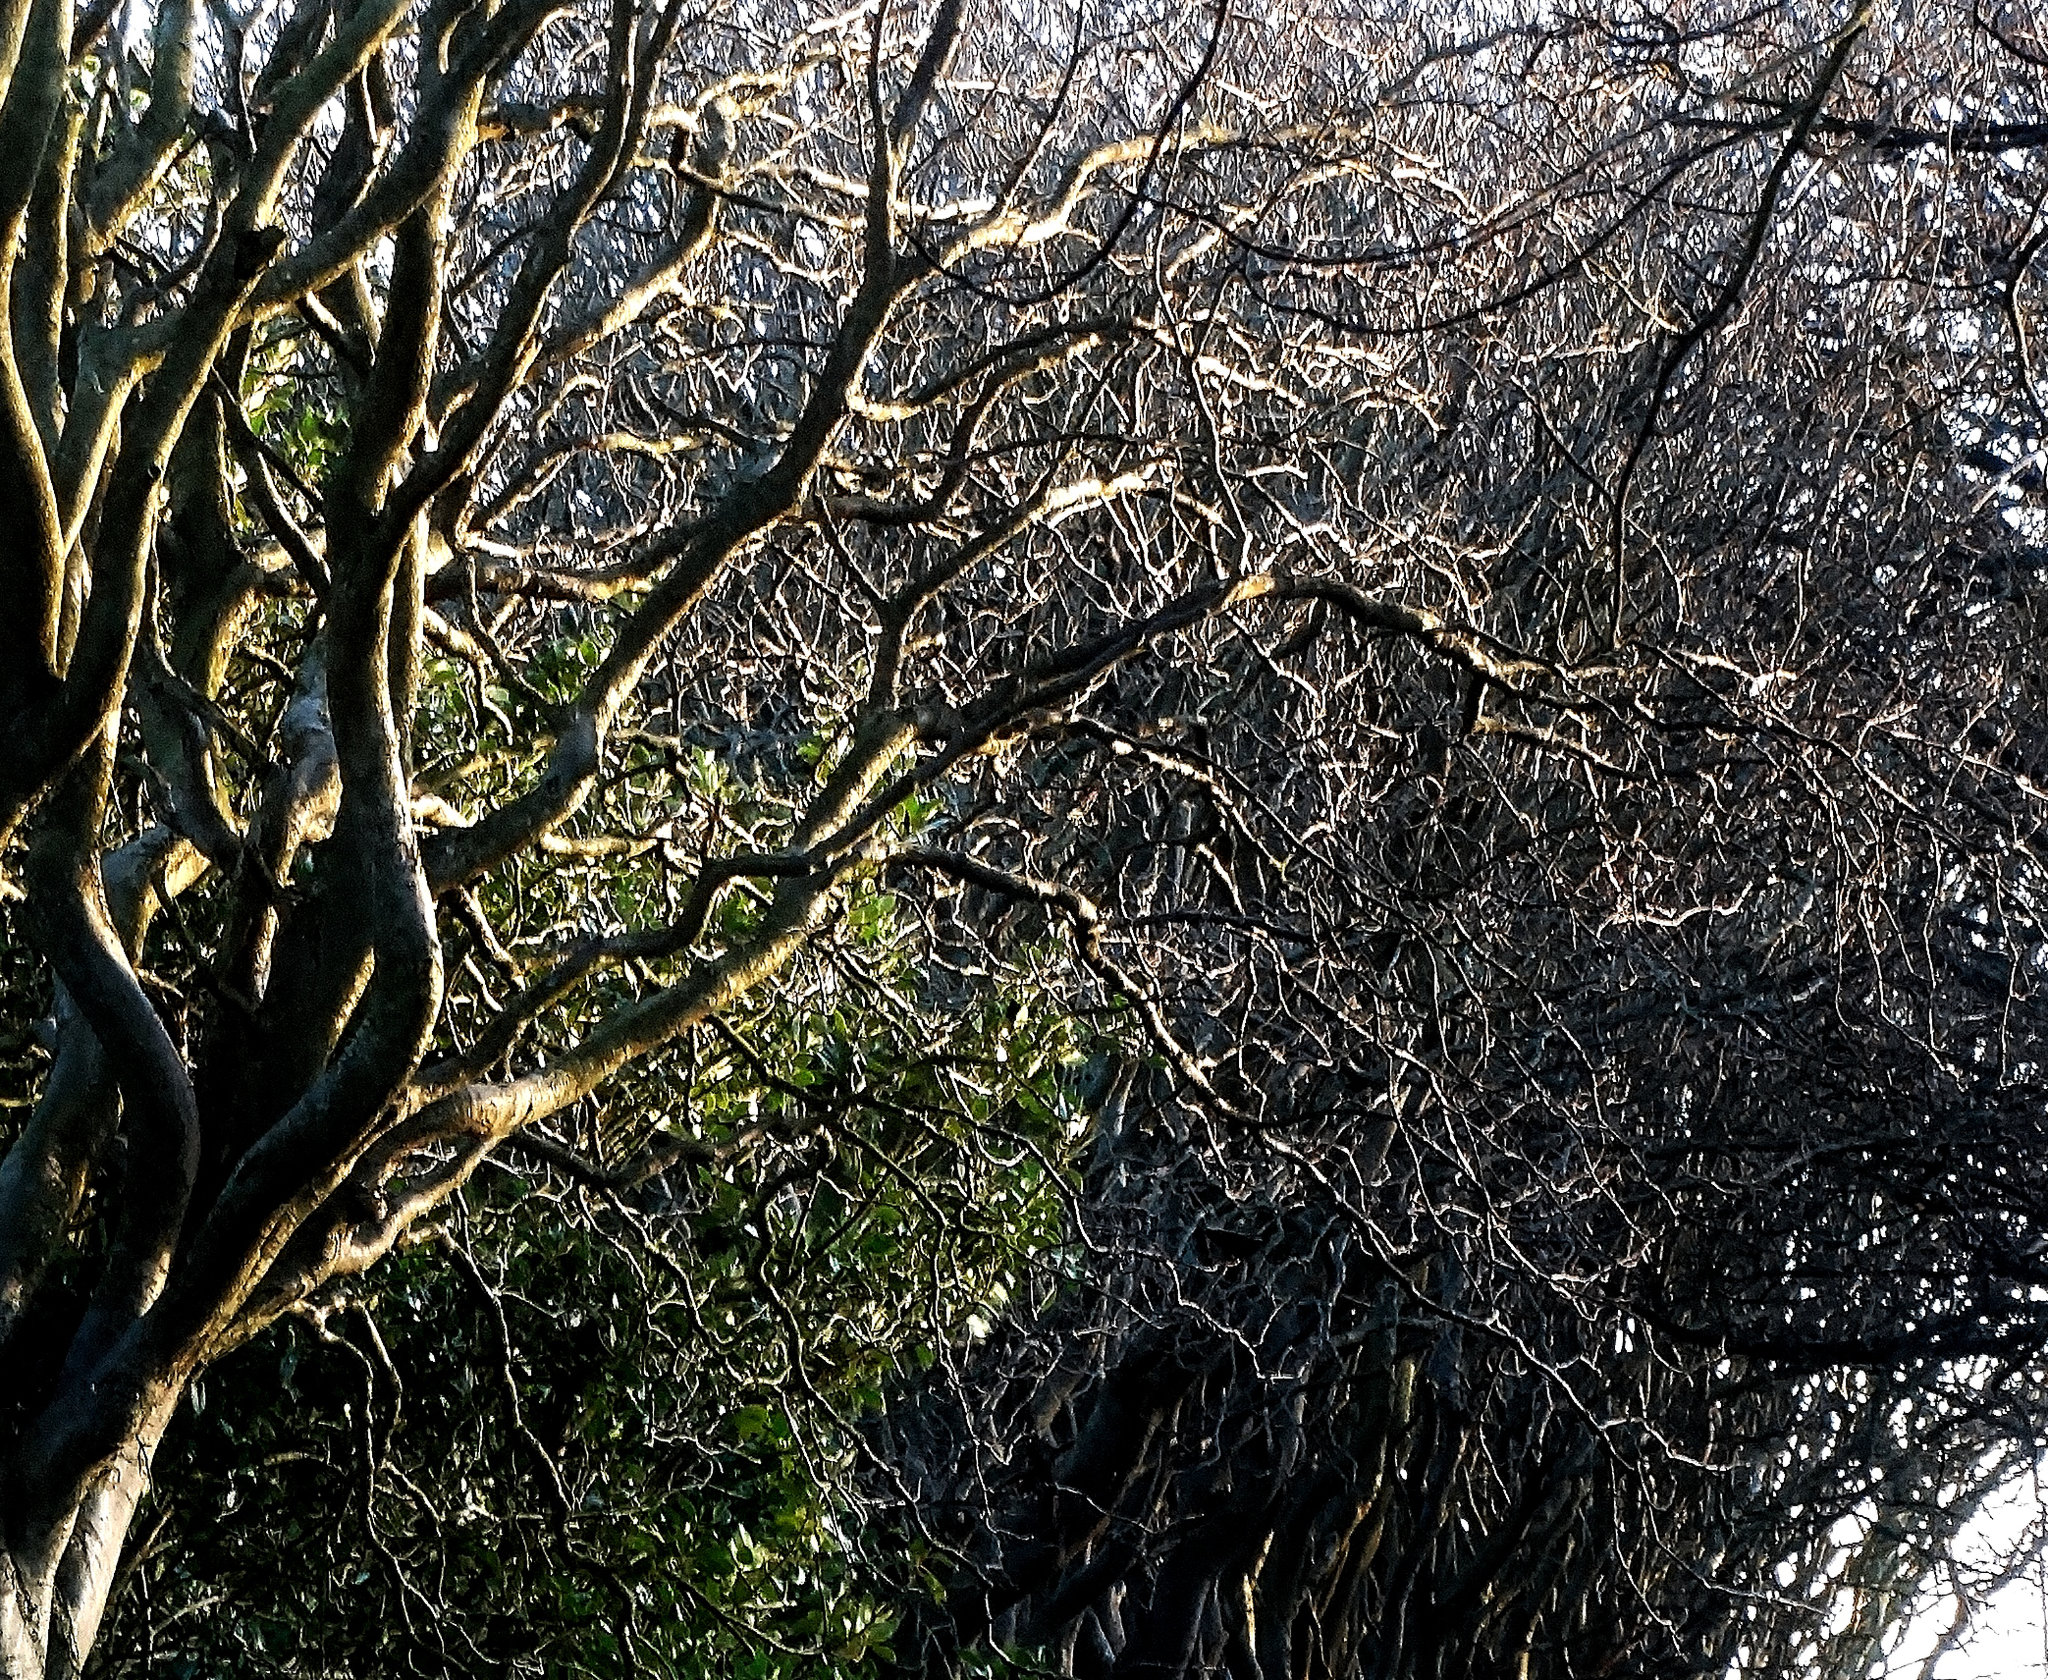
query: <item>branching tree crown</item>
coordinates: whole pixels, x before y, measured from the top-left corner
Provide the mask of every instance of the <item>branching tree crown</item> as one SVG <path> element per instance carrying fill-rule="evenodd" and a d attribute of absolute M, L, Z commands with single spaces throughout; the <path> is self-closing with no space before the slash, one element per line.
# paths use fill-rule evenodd
<path fill-rule="evenodd" d="M 1474 20 L 1453 6 L 640 5 L 634 0 L 164 0 L 154 7 L 0 0 L 0 569 L 0 817 L 20 1127 L 0 1168 L 1 1674 L 74 1674 L 94 1645 L 162 1436 L 199 1373 L 288 1314 L 318 1328 L 403 1243 L 467 1268 L 462 1199 L 488 1162 L 701 1226 L 706 1183 L 767 1159 L 752 1237 L 837 1147 L 881 1177 L 1029 1156 L 1070 1212 L 997 1172 L 1021 1229 L 934 1262 L 937 1383 L 865 1448 L 902 1522 L 958 1575 L 891 1661 L 943 1664 L 1019 1639 L 1077 1672 L 1711 1672 L 1811 1660 L 1859 1674 L 2033 1393 L 2038 1328 L 2042 729 L 2035 35 L 2013 19 L 1694 9 Z M 1071 1175 L 1078 1032 L 1010 1083 L 975 1070 L 1048 998 L 1150 1067 Z M 966 1308 L 1038 1250 L 1047 1279 L 1005 1335 Z M 1877 1524 L 1848 1567 L 1814 1512 Z M 1588 1614 L 1625 1581 L 1644 1619 Z"/>

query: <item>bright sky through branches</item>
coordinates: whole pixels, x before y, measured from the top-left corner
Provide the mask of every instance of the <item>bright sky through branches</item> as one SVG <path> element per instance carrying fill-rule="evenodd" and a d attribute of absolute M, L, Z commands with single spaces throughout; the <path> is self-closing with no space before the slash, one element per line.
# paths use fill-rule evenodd
<path fill-rule="evenodd" d="M 2038 1551 L 2009 1581 L 1990 1592 L 1976 1608 L 1962 1637 L 1929 1668 L 1929 1660 L 1954 1621 L 1954 1598 L 1939 1598 L 1918 1616 L 1886 1669 L 1887 1680 L 2035 1680 L 2048 1675 L 2048 1575 Z M 2013 1567 L 2017 1555 L 2028 1546 L 2028 1527 L 2040 1524 L 2045 1511 L 2037 1476 L 2016 1481 L 2007 1492 L 1991 1500 L 1963 1534 L 1958 1559 L 1988 1577 Z"/>

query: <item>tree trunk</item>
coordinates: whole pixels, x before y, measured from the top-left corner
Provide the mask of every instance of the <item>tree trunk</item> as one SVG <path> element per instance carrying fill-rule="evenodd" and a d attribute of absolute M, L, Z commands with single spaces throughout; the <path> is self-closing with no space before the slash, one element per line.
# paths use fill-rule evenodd
<path fill-rule="evenodd" d="M 122 1449 L 92 1478 L 68 1515 L 54 1524 L 34 1524 L 43 1534 L 15 1532 L 21 1526 L 18 1495 L 9 1514 L 9 1548 L 0 1571 L 0 1680 L 77 1680 L 96 1641 L 122 1561 L 134 1515 L 149 1486 L 149 1467 L 175 1401 L 174 1395 Z"/>

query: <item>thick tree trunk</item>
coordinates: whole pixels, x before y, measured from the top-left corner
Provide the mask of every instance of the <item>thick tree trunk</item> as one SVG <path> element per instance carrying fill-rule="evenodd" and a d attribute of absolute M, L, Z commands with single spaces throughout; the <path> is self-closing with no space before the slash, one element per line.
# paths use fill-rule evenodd
<path fill-rule="evenodd" d="M 96 1475 L 69 1517 L 41 1536 L 9 1534 L 10 1545 L 0 1566 L 0 1680 L 77 1680 L 98 1636 L 136 1511 L 149 1485 L 149 1467 L 168 1412 L 154 1420 Z"/>
<path fill-rule="evenodd" d="M 111 1470 L 84 1502 L 58 1572 L 55 1596 L 59 1620 L 57 1632 L 68 1636 L 70 1651 L 53 1638 L 54 1656 L 70 1656 L 74 1667 L 81 1667 L 97 1638 L 136 1510 L 148 1484 L 146 1466 L 139 1451 Z M 72 1670 L 53 1660 L 49 1665 L 51 1673 L 68 1675 Z"/>
<path fill-rule="evenodd" d="M 41 1680 L 44 1672 L 41 1640 L 34 1633 L 20 1582 L 11 1555 L 0 1567 L 0 1680 Z"/>

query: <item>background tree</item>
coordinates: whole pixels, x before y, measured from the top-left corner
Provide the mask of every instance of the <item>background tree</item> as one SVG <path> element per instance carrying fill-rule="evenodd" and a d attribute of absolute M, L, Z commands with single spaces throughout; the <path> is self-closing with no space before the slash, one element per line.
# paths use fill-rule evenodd
<path fill-rule="evenodd" d="M 375 1529 L 398 1394 L 373 1291 L 465 1290 L 504 1364 L 525 1288 L 556 1288 L 577 1240 L 548 1193 L 465 1196 L 485 1163 L 590 1192 L 688 1254 L 676 1299 L 782 1319 L 776 1337 L 691 1323 L 711 1351 L 613 1403 L 700 1423 L 670 1392 L 781 1347 L 802 1413 L 844 1416 L 925 1349 L 959 1374 L 876 1436 L 832 1430 L 955 1586 L 895 1654 L 849 1625 L 842 1660 L 950 1663 L 1015 1638 L 1072 1667 L 1428 1673 L 1785 1659 L 1856 1669 L 2031 1406 L 2037 1217 L 2022 1170 L 2038 1137 L 2038 564 L 2030 520 L 2029 153 L 1905 167 L 1946 124 L 2028 120 L 2021 25 L 1747 14 L 1472 20 L 1349 6 L 1255 14 L 941 4 L 924 11 L 381 3 L 75 16 L 65 0 L 6 10 L 7 478 L 10 732 L 0 751 L 22 1127 L 0 1171 L 0 1337 L 8 1341 L 3 1672 L 72 1673 L 94 1642 L 159 1442 L 198 1374 L 287 1315 L 361 1391 L 362 1531 L 400 1624 L 414 1590 L 476 1601 L 506 1548 Z M 1017 1030 L 983 1010 L 997 953 L 1033 976 L 1010 1002 L 1086 1015 L 1157 1066 L 1059 1238 L 1043 1207 L 1075 1137 L 1058 1072 L 1078 1041 L 1035 1040 L 1025 1080 L 975 1073 Z M 637 1576 L 610 1561 L 650 1530 L 612 1517 L 529 1553 L 583 1572 L 548 1630 L 583 1662 L 639 1661 L 635 1620 L 706 1569 Z M 888 1179 L 931 1225 L 903 1241 L 936 1269 L 930 1306 L 842 1326 L 873 1274 L 808 1273 L 798 1318 L 765 1262 L 872 1226 Z M 582 1445 L 546 1442 L 500 1411 L 565 1529 Z M 460 1669 L 527 1637 L 482 1618 L 418 1659 Z M 978 1311 L 1042 1247 L 1048 1271 L 1013 1333 Z M 1106 1439 L 1081 1426 L 1132 1378 L 1168 1385 Z M 1861 1508 L 1875 1537 L 1845 1578 L 1826 1537 Z M 1649 1636 L 1588 1615 L 1620 1585 L 1653 1612 Z M 1029 1210 L 1008 1236 L 960 1210 L 993 1195 Z M 1847 1629 L 1816 1623 L 1817 1594 L 1863 1593 Z M 548 1368 L 534 1397 L 567 1411 L 578 1375 Z M 200 1603 L 160 1552 L 136 1577 Z M 752 1497 L 715 1452 L 706 1485 Z"/>
<path fill-rule="evenodd" d="M 1529 212 L 1509 162 L 1555 143 L 1584 38 L 1533 30 L 1477 43 L 1432 111 L 1436 155 L 1501 159 L 1460 178 L 1456 238 L 1271 278 L 1263 302 L 1358 332 L 1438 402 L 1359 426 L 1359 394 L 1289 441 L 1325 473 L 1292 511 L 1346 559 L 1480 620 L 1523 670 L 1454 684 L 1395 640 L 1369 662 L 1340 642 L 1345 593 L 1244 673 L 1202 746 L 1219 783 L 1302 800 L 1282 879 L 1219 871 L 1205 946 L 1176 946 L 1164 969 L 1215 1094 L 1148 1095 L 1097 1147 L 1089 1288 L 1064 1290 L 888 1428 L 921 1493 L 910 1516 L 963 1553 L 912 1667 L 1017 1641 L 1066 1674 L 1868 1673 L 1981 1490 L 2038 1452 L 2041 943 L 2038 422 L 2026 356 L 2035 174 L 2019 26 L 1939 18 L 1788 67 L 1769 34 L 1609 36 L 1587 98 L 1671 99 L 1662 131 L 1598 120 L 1617 193 L 1580 197 L 1574 262 L 1549 218 L 1512 266 L 1465 230 Z M 1338 739 L 1368 768 L 1357 780 L 1303 772 L 1301 742 Z M 1127 870 L 1119 911 L 1187 916 L 1139 870 Z M 1179 670 L 1167 711 L 1197 710 L 1215 660 Z M 1544 97 L 1498 96 L 1510 68 Z M 1682 200 L 1631 190 L 1683 177 Z"/>

